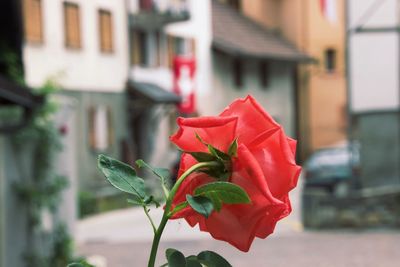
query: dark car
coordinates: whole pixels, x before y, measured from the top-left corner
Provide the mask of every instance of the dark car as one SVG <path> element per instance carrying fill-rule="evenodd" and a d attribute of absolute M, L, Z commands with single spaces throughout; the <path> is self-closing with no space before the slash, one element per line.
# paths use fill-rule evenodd
<path fill-rule="evenodd" d="M 306 162 L 304 166 L 305 189 L 312 188 L 316 188 L 323 189 L 335 195 L 342 195 L 347 193 L 353 183 L 354 179 L 358 174 L 360 166 L 359 153 L 359 144 L 355 142 L 350 143 L 346 142 L 335 146 L 318 150 L 314 152 Z"/>

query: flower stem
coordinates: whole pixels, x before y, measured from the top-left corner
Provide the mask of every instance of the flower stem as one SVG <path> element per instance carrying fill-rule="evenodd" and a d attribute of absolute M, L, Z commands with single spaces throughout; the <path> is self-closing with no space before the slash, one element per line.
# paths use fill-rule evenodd
<path fill-rule="evenodd" d="M 214 166 L 218 166 L 220 163 L 212 161 L 210 162 L 201 162 L 194 165 L 184 172 L 179 178 L 173 187 L 168 195 L 162 219 L 154 235 L 151 251 L 148 263 L 148 267 L 154 267 L 158 248 L 162 233 L 170 217 L 170 213 L 172 202 L 177 191 L 184 180 L 192 173 L 197 170 L 202 168 Z"/>

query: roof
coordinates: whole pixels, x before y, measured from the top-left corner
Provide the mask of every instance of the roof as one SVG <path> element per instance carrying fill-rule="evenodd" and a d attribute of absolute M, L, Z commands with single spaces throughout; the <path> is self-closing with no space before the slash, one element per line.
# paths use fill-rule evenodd
<path fill-rule="evenodd" d="M 42 104 L 44 100 L 42 96 L 34 95 L 28 87 L 22 86 L 14 82 L 9 80 L 3 76 L 0 75 L 0 104 L 14 104 L 30 109 L 36 108 Z"/>
<path fill-rule="evenodd" d="M 296 62 L 303 61 L 310 61 L 311 58 L 298 50 L 295 46 L 280 36 L 241 14 L 232 8 L 217 1 L 212 0 L 212 19 L 213 41 L 213 49 L 220 50 L 233 56 L 244 57 L 249 57 L 278 60 L 283 61 L 292 61 Z"/>
<path fill-rule="evenodd" d="M 181 102 L 181 98 L 177 95 L 171 92 L 167 91 L 160 87 L 154 84 L 150 83 L 146 83 L 129 81 L 128 84 L 128 93 L 134 97 L 149 101 L 154 104 L 176 104 Z"/>

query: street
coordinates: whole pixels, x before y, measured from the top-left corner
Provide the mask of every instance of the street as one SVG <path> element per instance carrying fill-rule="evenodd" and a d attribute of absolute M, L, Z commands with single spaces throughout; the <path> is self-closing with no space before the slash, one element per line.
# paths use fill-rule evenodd
<path fill-rule="evenodd" d="M 196 254 L 204 250 L 213 250 L 225 257 L 234 267 L 257 266 L 286 266 L 307 267 L 311 266 L 360 267 L 370 266 L 375 267 L 398 267 L 400 262 L 400 232 L 382 230 L 372 231 L 330 231 L 326 232 L 312 231 L 303 231 L 300 219 L 300 195 L 301 185 L 291 193 L 293 206 L 292 214 L 278 223 L 275 233 L 266 239 L 256 239 L 248 253 L 244 253 L 224 242 L 213 240 L 208 233 L 202 233 L 197 228 L 191 229 L 184 220 L 169 221 L 162 238 L 157 261 L 159 265 L 165 263 L 164 250 L 170 247 L 178 249 L 186 255 Z M 125 210 L 116 211 L 92 217 L 81 221 L 78 226 L 77 239 L 78 254 L 88 256 L 100 263 L 98 267 L 103 264 L 109 267 L 146 266 L 151 245 L 152 233 L 151 228 L 141 209 L 134 208 Z M 150 211 L 157 222 L 161 217 L 161 209 Z"/>

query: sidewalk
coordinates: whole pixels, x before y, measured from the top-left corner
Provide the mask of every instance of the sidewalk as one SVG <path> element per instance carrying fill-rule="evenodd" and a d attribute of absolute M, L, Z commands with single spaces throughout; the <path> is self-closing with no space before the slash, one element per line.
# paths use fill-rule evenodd
<path fill-rule="evenodd" d="M 104 242 L 109 243 L 148 242 L 152 240 L 153 234 L 150 224 L 142 208 L 136 207 L 134 208 L 126 209 L 109 212 L 84 219 L 78 222 L 75 238 L 77 244 L 94 243 Z M 212 239 L 208 233 L 202 232 L 197 227 L 191 228 L 184 219 L 170 220 L 165 229 L 162 238 L 165 241 L 179 241 Z M 293 211 L 288 217 L 279 222 L 274 233 L 271 237 L 284 235 L 302 231 L 302 227 L 300 219 L 300 186 L 292 191 L 290 195 L 292 201 Z M 163 210 L 161 207 L 157 209 L 152 207 L 150 214 L 156 224 L 161 220 Z"/>

